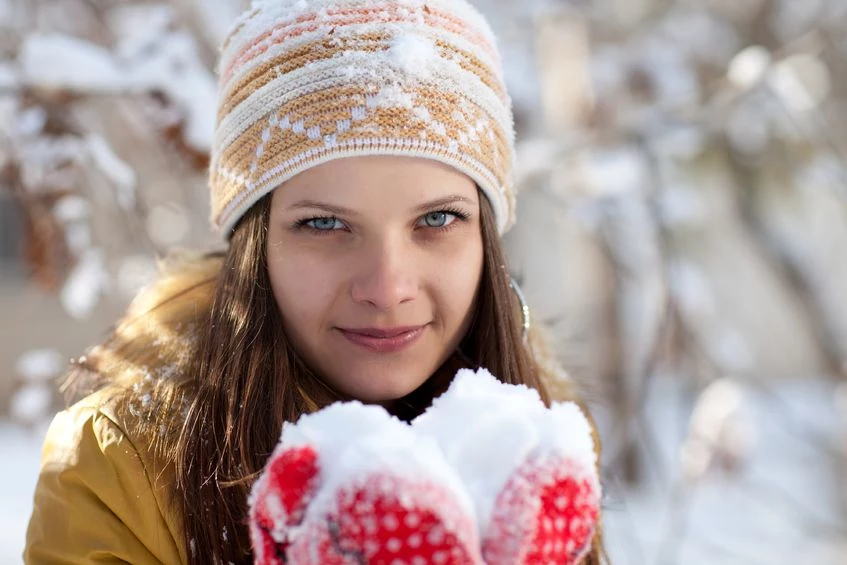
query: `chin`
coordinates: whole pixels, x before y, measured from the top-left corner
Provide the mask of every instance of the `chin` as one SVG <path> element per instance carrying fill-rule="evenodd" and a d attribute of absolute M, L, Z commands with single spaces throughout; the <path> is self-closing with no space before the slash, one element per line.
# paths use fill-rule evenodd
<path fill-rule="evenodd" d="M 417 389 L 426 381 L 428 377 L 417 375 L 400 375 L 394 374 L 374 375 L 372 371 L 370 374 L 358 376 L 354 379 L 345 379 L 351 386 L 343 387 L 345 392 L 352 397 L 365 403 L 380 404 L 389 403 L 408 395 Z"/>
<path fill-rule="evenodd" d="M 421 385 L 408 387 L 384 387 L 376 389 L 370 388 L 350 395 L 364 403 L 373 404 L 385 404 L 390 403 L 406 396 L 418 388 Z"/>

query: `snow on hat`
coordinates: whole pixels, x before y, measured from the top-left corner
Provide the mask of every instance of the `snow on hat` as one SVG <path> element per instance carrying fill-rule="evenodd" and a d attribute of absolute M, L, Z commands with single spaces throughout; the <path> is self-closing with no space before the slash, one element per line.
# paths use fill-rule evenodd
<path fill-rule="evenodd" d="M 450 165 L 473 179 L 491 202 L 501 234 L 514 220 L 513 170 L 514 136 L 511 102 L 505 88 L 501 64 L 494 37 L 483 16 L 464 0 L 254 0 L 253 7 L 239 18 L 222 47 L 219 70 L 219 103 L 210 170 L 212 224 L 227 238 L 242 215 L 263 196 L 303 170 L 337 158 L 364 155 L 402 155 L 429 158 Z"/>

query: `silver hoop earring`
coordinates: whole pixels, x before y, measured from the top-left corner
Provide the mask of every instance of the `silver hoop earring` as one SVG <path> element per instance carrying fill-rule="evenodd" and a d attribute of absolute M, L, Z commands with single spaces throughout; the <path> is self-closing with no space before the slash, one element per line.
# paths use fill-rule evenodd
<path fill-rule="evenodd" d="M 510 276 L 510 286 L 517 297 L 520 305 L 522 316 L 522 335 L 525 341 L 527 338 L 531 322 L 530 315 L 530 310 L 523 293 L 515 279 Z"/>

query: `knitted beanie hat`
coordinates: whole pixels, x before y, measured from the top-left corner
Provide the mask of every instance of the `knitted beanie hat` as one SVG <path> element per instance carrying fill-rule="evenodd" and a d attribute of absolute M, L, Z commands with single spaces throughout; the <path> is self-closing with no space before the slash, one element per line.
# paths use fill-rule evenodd
<path fill-rule="evenodd" d="M 512 113 L 494 37 L 483 16 L 465 0 L 254 0 L 253 7 L 239 18 L 222 47 L 219 70 L 219 103 L 210 167 L 212 222 L 225 238 L 248 209 L 263 196 L 303 170 L 334 159 L 362 155 L 402 155 L 429 158 L 449 165 L 472 178 L 491 202 L 501 234 L 512 224 L 514 216 L 513 173 L 514 134 Z"/>

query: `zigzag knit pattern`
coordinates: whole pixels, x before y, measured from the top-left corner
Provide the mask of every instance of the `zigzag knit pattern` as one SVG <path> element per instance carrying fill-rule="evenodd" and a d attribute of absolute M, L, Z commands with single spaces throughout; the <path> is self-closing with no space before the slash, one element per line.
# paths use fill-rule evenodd
<path fill-rule="evenodd" d="M 502 234 L 514 221 L 513 170 L 514 132 L 511 102 L 506 91 L 494 37 L 484 18 L 465 0 L 258 0 L 236 23 L 222 47 L 219 71 L 219 104 L 210 170 L 213 225 L 226 237 L 252 204 L 297 173 L 332 159 L 361 155 L 406 155 L 433 159 L 452 166 L 471 177 L 490 200 Z"/>

